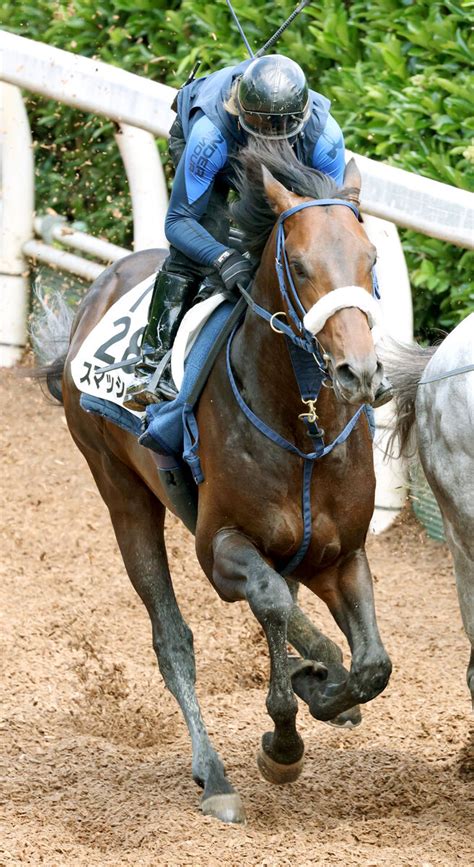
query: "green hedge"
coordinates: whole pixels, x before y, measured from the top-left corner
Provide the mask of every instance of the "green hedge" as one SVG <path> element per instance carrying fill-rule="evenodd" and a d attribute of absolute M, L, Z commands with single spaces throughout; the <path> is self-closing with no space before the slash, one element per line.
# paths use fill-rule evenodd
<path fill-rule="evenodd" d="M 474 3 L 431 0 L 328 0 L 308 8 L 282 37 L 277 48 L 303 65 L 312 86 L 332 98 L 332 111 L 345 131 L 347 146 L 357 152 L 465 189 L 474 187 L 474 117 L 471 73 L 474 39 L 470 25 Z M 201 73 L 244 59 L 246 52 L 224 0 L 57 0 L 0 0 L 0 27 L 64 49 L 100 59 L 139 74 L 174 85 L 182 83 L 198 57 L 202 62 Z M 32 96 L 28 101 L 36 148 L 37 210 L 50 208 L 86 224 L 88 230 L 121 244 L 130 245 L 131 213 L 122 164 L 113 138 L 114 124 Z M 417 332 L 428 337 L 438 328 L 451 328 L 474 307 L 474 254 L 406 230 L 402 235 L 412 281 Z M 293 1 L 235 0 L 234 5 L 251 45 L 257 49 L 295 7 Z M 159 143 L 165 160 L 166 144 Z"/>

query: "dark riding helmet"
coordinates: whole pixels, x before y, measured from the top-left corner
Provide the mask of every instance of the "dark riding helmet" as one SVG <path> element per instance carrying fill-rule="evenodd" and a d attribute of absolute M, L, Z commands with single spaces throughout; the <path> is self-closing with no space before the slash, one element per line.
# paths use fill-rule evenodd
<path fill-rule="evenodd" d="M 310 112 L 310 101 L 307 82 L 304 73 L 297 63 L 282 55 L 270 55 L 258 58 L 251 62 L 239 80 L 236 97 L 240 124 L 250 134 L 267 138 L 282 139 L 293 137 L 298 134 L 308 119 Z"/>

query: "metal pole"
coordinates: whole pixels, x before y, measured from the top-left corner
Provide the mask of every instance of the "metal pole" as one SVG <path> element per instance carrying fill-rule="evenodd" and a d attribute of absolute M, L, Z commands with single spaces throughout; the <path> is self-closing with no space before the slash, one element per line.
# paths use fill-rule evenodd
<path fill-rule="evenodd" d="M 153 248 L 168 248 L 164 227 L 168 203 L 168 193 L 163 168 L 153 136 L 143 130 L 121 123 L 120 130 L 115 137 L 120 151 L 127 175 L 132 202 L 134 226 L 134 251 Z"/>
<path fill-rule="evenodd" d="M 380 307 L 387 332 L 400 342 L 411 343 L 413 339 L 413 320 L 411 290 L 407 266 L 396 226 L 388 221 L 364 214 L 364 227 L 369 238 L 377 249 L 377 275 L 381 294 Z M 405 503 L 407 492 L 407 466 L 404 460 L 385 457 L 388 441 L 393 429 L 393 410 L 391 404 L 375 409 L 376 430 L 374 441 L 374 461 L 377 481 L 376 486 L 374 515 L 371 524 L 371 531 L 375 533 L 382 532 L 390 525 Z"/>
<path fill-rule="evenodd" d="M 132 251 L 86 233 L 73 229 L 64 216 L 56 215 L 35 217 L 34 224 L 35 233 L 41 237 L 46 244 L 50 244 L 54 241 L 93 256 L 107 263 L 111 263 L 129 255 Z"/>
<path fill-rule="evenodd" d="M 28 119 L 20 90 L 13 86 L 0 83 L 0 153 L 1 175 L 0 228 L 0 366 L 13 366 L 21 357 L 26 343 L 29 294 L 28 264 L 22 252 L 23 245 L 33 236 L 34 176 L 33 147 Z"/>
<path fill-rule="evenodd" d="M 106 63 L 56 48 L 49 44 L 34 41 L 0 29 L 0 79 L 87 112 L 101 114 L 119 123 L 123 122 L 152 132 L 156 135 L 166 137 L 176 114 L 170 109 L 176 93 L 175 88 L 142 77 Z"/>
<path fill-rule="evenodd" d="M 29 240 L 24 244 L 23 249 L 24 253 L 34 261 L 44 263 L 63 271 L 76 275 L 87 281 L 93 282 L 104 270 L 106 265 L 91 261 L 57 248 L 56 248 L 37 240 Z"/>

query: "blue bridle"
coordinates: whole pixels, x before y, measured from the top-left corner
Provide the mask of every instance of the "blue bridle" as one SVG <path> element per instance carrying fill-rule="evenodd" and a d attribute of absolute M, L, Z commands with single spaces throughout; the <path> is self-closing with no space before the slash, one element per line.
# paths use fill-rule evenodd
<path fill-rule="evenodd" d="M 304 327 L 303 318 L 307 312 L 302 304 L 294 283 L 286 251 L 285 242 L 284 224 L 285 220 L 296 213 L 309 207 L 338 205 L 350 208 L 359 221 L 361 216 L 356 205 L 348 201 L 335 198 L 333 199 L 319 199 L 301 203 L 281 213 L 276 224 L 276 251 L 275 266 L 281 295 L 287 307 L 289 317 L 296 329 L 297 333 L 282 320 L 278 319 L 278 328 L 274 323 L 277 314 L 272 314 L 256 303 L 245 289 L 239 288 L 249 307 L 257 314 L 271 324 L 273 329 L 286 335 L 294 345 L 314 355 L 317 362 L 322 363 L 319 344 L 315 336 Z M 375 268 L 372 268 L 372 293 L 376 300 L 380 298 L 378 283 Z M 294 302 L 292 302 L 286 286 L 289 286 Z"/>

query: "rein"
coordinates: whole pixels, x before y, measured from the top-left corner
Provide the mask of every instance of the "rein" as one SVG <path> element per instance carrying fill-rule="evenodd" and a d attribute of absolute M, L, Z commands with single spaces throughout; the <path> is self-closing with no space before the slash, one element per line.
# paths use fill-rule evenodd
<path fill-rule="evenodd" d="M 425 380 L 421 380 L 418 384 L 418 386 L 424 385 L 436 382 L 458 375 L 469 372 L 474 371 L 474 363 L 466 366 L 460 367 L 443 374 L 431 377 Z"/>
<path fill-rule="evenodd" d="M 359 212 L 354 204 L 338 199 L 321 199 L 302 203 L 282 213 L 278 218 L 275 262 L 280 291 L 288 309 L 288 313 L 298 333 L 278 318 L 278 328 L 274 320 L 280 313 L 271 313 L 256 303 L 247 290 L 240 288 L 241 293 L 251 310 L 269 323 L 273 330 L 286 336 L 291 360 L 302 402 L 309 406 L 309 411 L 300 415 L 313 442 L 314 450 L 308 453 L 302 451 L 271 428 L 251 410 L 240 393 L 231 367 L 231 349 L 233 339 L 241 323 L 237 323 L 228 338 L 226 354 L 227 373 L 236 402 L 252 425 L 275 444 L 303 460 L 303 487 L 302 494 L 303 536 L 301 544 L 293 558 L 278 570 L 283 575 L 290 575 L 302 561 L 310 545 L 312 521 L 311 500 L 311 479 L 315 461 L 330 453 L 336 446 L 346 441 L 364 411 L 368 416 L 368 408 L 365 404 L 359 408 L 335 439 L 329 444 L 324 443 L 324 431 L 318 425 L 316 403 L 325 380 L 330 378 L 316 335 L 305 326 L 309 313 L 313 320 L 325 322 L 336 310 L 349 306 L 359 307 L 368 315 L 369 323 L 375 321 L 375 302 L 362 287 L 342 287 L 323 297 L 322 301 L 333 294 L 337 296 L 334 306 L 325 302 L 324 314 L 319 314 L 318 302 L 307 312 L 300 301 L 292 276 L 285 248 L 284 221 L 293 214 L 308 207 L 334 205 L 349 207 L 359 220 Z M 373 297 L 379 297 L 376 278 L 373 270 Z M 287 281 L 293 298 L 293 304 L 286 287 Z M 352 300 L 352 292 L 357 296 Z"/>

